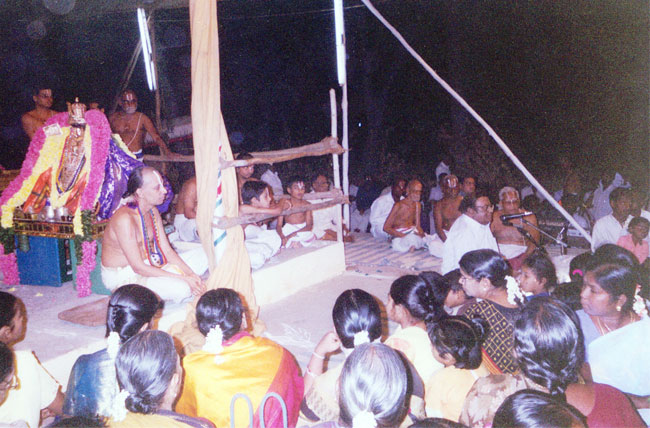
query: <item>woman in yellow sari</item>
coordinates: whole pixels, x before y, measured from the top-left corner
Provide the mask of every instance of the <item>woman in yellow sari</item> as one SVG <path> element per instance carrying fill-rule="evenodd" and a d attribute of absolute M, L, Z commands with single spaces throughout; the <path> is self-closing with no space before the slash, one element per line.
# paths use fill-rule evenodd
<path fill-rule="evenodd" d="M 238 393 L 246 394 L 252 403 L 254 411 L 253 426 L 258 428 L 262 411 L 266 427 L 282 426 L 282 407 L 276 399 L 267 400 L 262 410 L 260 406 L 265 395 L 275 392 L 283 399 L 287 409 L 289 426 L 295 426 L 303 393 L 303 381 L 293 355 L 281 346 L 266 338 L 254 337 L 243 329 L 244 311 L 241 299 L 234 290 L 220 288 L 206 292 L 199 300 L 196 309 L 196 317 L 199 330 L 207 339 L 202 350 L 183 357 L 185 377 L 181 396 L 176 406 L 176 412 L 207 418 L 219 427 L 231 426 L 249 427 L 249 412 L 244 400 L 238 400 L 235 406 L 233 426 L 230 417 L 230 407 L 233 396 Z"/>
<path fill-rule="evenodd" d="M 414 366 L 422 381 L 426 383 L 433 373 L 443 368 L 443 364 L 436 360 L 433 355 L 431 342 L 427 332 L 427 325 L 435 322 L 446 316 L 444 309 L 444 302 L 439 302 L 434 295 L 432 282 L 444 281 L 441 276 L 432 272 L 427 272 L 419 275 L 406 275 L 399 278 L 392 283 L 389 293 L 386 310 L 389 319 L 399 324 L 400 328 L 386 340 L 385 344 L 401 352 Z"/>

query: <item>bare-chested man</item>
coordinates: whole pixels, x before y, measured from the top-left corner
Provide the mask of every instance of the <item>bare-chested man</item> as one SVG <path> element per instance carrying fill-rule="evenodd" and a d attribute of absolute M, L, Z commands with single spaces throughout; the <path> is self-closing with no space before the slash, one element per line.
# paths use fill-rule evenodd
<path fill-rule="evenodd" d="M 424 238 L 425 235 L 421 227 L 420 223 L 422 184 L 417 180 L 411 180 L 408 184 L 405 198 L 395 203 L 384 224 L 383 230 L 392 237 L 392 248 L 396 251 L 403 252 L 412 251 L 421 248 L 425 245 Z"/>
<path fill-rule="evenodd" d="M 492 221 L 490 227 L 499 247 L 499 252 L 507 259 L 514 271 L 519 271 L 523 262 L 536 248 L 535 244 L 521 234 L 515 226 L 522 227 L 527 231 L 535 242 L 539 242 L 540 237 L 539 232 L 532 227 L 523 223 L 523 218 L 537 227 L 537 220 L 534 214 L 520 218 L 509 220 L 512 225 L 504 225 L 500 218 L 501 215 L 508 215 L 517 214 L 525 212 L 520 206 L 520 200 L 519 193 L 514 187 L 503 187 L 499 193 L 501 209 L 493 213 Z"/>
<path fill-rule="evenodd" d="M 443 243 L 446 239 L 446 234 L 454 222 L 461 214 L 459 210 L 459 205 L 463 198 L 459 193 L 460 189 L 458 179 L 455 175 L 447 175 L 442 182 L 443 199 L 434 203 L 434 221 L 436 233 Z"/>
<path fill-rule="evenodd" d="M 23 129 L 29 138 L 31 140 L 38 129 L 42 127 L 48 119 L 58 113 L 51 109 L 53 102 L 53 97 L 52 90 L 48 88 L 36 88 L 33 94 L 33 100 L 35 104 L 34 110 L 32 110 L 22 115 L 21 120 Z"/>
<path fill-rule="evenodd" d="M 256 178 L 252 177 L 255 171 L 255 165 L 251 164 L 246 166 L 236 167 L 236 174 L 239 192 L 240 205 L 242 204 L 241 191 L 244 184 L 248 181 L 258 181 Z M 247 152 L 239 152 L 235 158 L 235 160 L 248 160 L 254 158 L 251 154 Z"/>
<path fill-rule="evenodd" d="M 179 237 L 183 241 L 193 242 L 199 240 L 196 222 L 196 212 L 198 204 L 197 186 L 196 177 L 192 177 L 184 183 L 179 194 L 175 212 L 174 225 Z"/>
<path fill-rule="evenodd" d="M 156 207 L 165 200 L 166 192 L 161 176 L 154 168 L 142 167 L 134 170 L 129 178 L 125 195 L 128 204 L 121 207 L 113 214 L 104 233 L 102 247 L 102 279 L 105 286 L 111 290 L 125 284 L 136 283 L 147 287 L 156 293 L 164 300 L 179 303 L 204 291 L 204 286 L 197 273 L 202 274 L 207 268 L 207 260 L 201 248 L 187 254 L 187 261 L 191 261 L 195 271 L 174 251 L 166 237 L 160 215 Z"/>
<path fill-rule="evenodd" d="M 122 111 L 117 111 L 110 115 L 109 120 L 112 131 L 120 135 L 121 139 L 132 153 L 140 160 L 143 158 L 143 144 L 146 132 L 152 137 L 160 149 L 161 155 L 168 156 L 172 154 L 164 141 L 159 134 L 151 119 L 143 113 L 137 112 L 138 102 L 136 94 L 132 90 L 128 89 L 122 92 L 119 103 Z"/>

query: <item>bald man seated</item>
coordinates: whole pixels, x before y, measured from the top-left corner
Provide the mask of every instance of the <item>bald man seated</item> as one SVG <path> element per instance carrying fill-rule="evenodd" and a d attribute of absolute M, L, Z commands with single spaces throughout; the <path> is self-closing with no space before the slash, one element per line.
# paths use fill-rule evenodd
<path fill-rule="evenodd" d="M 405 198 L 395 203 L 384 224 L 383 231 L 392 237 L 391 243 L 393 250 L 400 252 L 411 252 L 416 250 L 425 246 L 424 233 L 420 224 L 422 185 L 418 180 L 413 180 L 408 183 Z"/>

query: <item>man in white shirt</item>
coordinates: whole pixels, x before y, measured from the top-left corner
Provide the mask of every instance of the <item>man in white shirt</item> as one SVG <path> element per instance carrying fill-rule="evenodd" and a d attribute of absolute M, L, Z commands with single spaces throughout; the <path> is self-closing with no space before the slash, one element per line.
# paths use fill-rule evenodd
<path fill-rule="evenodd" d="M 612 213 L 612 209 L 608 199 L 613 190 L 620 187 L 625 188 L 629 188 L 630 186 L 619 173 L 614 173 L 611 171 L 606 171 L 603 174 L 598 186 L 593 193 L 592 206 L 589 212 L 595 222 L 596 221 L 605 216 Z"/>
<path fill-rule="evenodd" d="M 383 230 L 385 222 L 395 203 L 402 199 L 406 190 L 406 180 L 399 178 L 396 179 L 391 188 L 391 192 L 378 198 L 372 203 L 369 220 L 371 225 L 371 233 L 376 238 L 387 240 L 390 236 Z"/>
<path fill-rule="evenodd" d="M 271 187 L 274 196 L 278 196 L 283 194 L 283 188 L 281 180 L 278 173 L 276 172 L 273 164 L 268 164 L 265 172 L 261 175 L 260 179 L 266 183 Z"/>
<path fill-rule="evenodd" d="M 447 238 L 443 246 L 443 258 L 441 270 L 443 275 L 459 267 L 458 263 L 461 257 L 467 252 L 479 249 L 491 249 L 498 252 L 498 245 L 490 229 L 490 222 L 492 218 L 494 207 L 487 196 L 478 193 L 476 199 L 470 196 L 463 198 L 459 208 L 462 214 L 453 224 L 447 234 Z"/>
<path fill-rule="evenodd" d="M 630 215 L 632 206 L 632 200 L 629 190 L 618 187 L 611 191 L 609 198 L 609 202 L 613 212 L 601 218 L 594 224 L 592 235 L 592 244 L 591 249 L 594 251 L 603 244 L 609 243 L 616 244 L 619 238 L 627 234 L 627 226 L 629 222 L 633 217 Z"/>

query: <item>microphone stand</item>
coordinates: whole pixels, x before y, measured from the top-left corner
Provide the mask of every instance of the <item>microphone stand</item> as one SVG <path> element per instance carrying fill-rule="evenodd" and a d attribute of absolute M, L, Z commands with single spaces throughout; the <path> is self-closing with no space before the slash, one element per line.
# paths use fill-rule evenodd
<path fill-rule="evenodd" d="M 509 221 L 505 222 L 502 222 L 503 225 L 515 227 L 524 237 L 534 244 L 537 249 L 546 253 L 546 251 L 544 247 L 540 245 L 540 243 L 536 241 L 524 227 L 519 225 L 516 225 Z M 522 223 L 527 225 L 531 227 L 540 233 L 556 243 L 562 247 L 560 248 L 564 251 L 568 248 L 568 244 L 554 237 L 530 222 L 523 218 L 521 218 Z"/>

